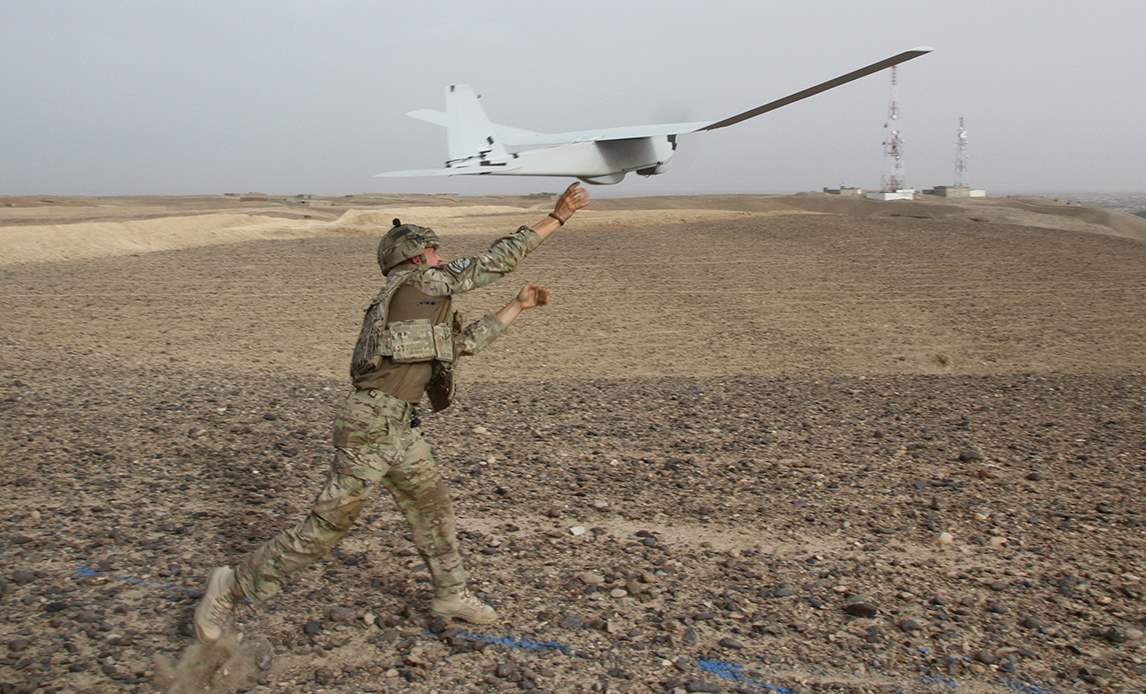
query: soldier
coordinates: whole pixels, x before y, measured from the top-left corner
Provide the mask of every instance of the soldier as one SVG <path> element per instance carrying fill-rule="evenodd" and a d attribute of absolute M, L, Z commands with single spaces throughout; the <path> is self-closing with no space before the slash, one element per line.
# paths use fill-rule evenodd
<path fill-rule="evenodd" d="M 431 229 L 394 220 L 394 226 L 381 238 L 377 258 L 386 283 L 367 308 L 350 367 L 354 388 L 335 419 L 335 457 L 325 485 L 305 518 L 271 539 L 236 565 L 214 568 L 209 575 L 206 591 L 192 619 L 200 642 L 215 642 L 240 599 L 259 603 L 278 593 L 291 575 L 326 555 L 350 528 L 365 504 L 375 498 L 382 486 L 390 492 L 412 527 L 415 546 L 431 573 L 433 592 L 432 613 L 481 625 L 496 621 L 496 612 L 468 591 L 458 545 L 451 501 L 429 447 L 418 431 L 415 407 L 425 391 L 435 412 L 447 408 L 453 393 L 453 376 L 457 357 L 477 353 L 505 331 L 521 311 L 547 303 L 547 290 L 530 282 L 502 309 L 464 327 L 452 307 L 451 296 L 487 285 L 512 271 L 521 260 L 589 201 L 588 193 L 576 182 L 559 197 L 553 212 L 531 227 L 523 226 L 479 255 L 445 262 L 438 252 L 439 238 Z"/>

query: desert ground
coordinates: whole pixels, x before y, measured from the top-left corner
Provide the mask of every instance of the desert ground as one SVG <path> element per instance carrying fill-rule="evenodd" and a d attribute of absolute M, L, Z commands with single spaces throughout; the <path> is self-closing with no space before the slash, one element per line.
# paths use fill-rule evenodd
<path fill-rule="evenodd" d="M 429 585 L 398 510 L 384 495 L 334 552 L 266 606 L 241 608 L 233 635 L 212 649 L 193 645 L 189 617 L 209 567 L 232 561 L 305 513 L 332 457 L 330 435 L 362 309 L 379 285 L 374 246 L 393 216 L 436 228 L 448 258 L 471 254 L 550 209 L 553 197 L 235 195 L 149 198 L 0 198 L 0 409 L 3 509 L 0 525 L 0 692 L 439 692 L 531 690 L 554 692 L 940 692 L 1141 692 L 1146 684 L 1146 219 L 1038 197 L 877 203 L 821 194 L 597 199 L 503 281 L 458 299 L 471 318 L 502 305 L 528 280 L 551 288 L 551 305 L 524 314 L 491 349 L 464 362 L 457 404 L 422 423 L 453 490 L 472 586 L 503 615 L 499 625 L 478 629 L 428 619 Z"/>

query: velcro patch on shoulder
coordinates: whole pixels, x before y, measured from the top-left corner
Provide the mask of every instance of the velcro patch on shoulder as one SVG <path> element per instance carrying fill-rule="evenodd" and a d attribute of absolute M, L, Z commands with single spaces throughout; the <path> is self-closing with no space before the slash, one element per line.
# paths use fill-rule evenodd
<path fill-rule="evenodd" d="M 460 273 L 466 270 L 473 262 L 471 258 L 461 258 L 450 261 L 447 266 L 447 269 L 454 273 Z"/>

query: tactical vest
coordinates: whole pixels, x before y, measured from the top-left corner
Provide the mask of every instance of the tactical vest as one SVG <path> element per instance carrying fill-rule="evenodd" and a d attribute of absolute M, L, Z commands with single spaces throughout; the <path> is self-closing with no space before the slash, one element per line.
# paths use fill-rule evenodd
<path fill-rule="evenodd" d="M 360 334 L 354 350 L 351 367 L 351 376 L 354 381 L 382 367 L 385 357 L 397 364 L 432 362 L 432 377 L 426 388 L 434 411 L 448 408 L 454 391 L 453 382 L 455 356 L 454 347 L 454 335 L 459 329 L 457 314 L 451 308 L 444 322 L 436 324 L 428 319 L 388 321 L 389 305 L 399 289 L 420 270 L 414 269 L 388 275 L 386 283 L 366 309 Z"/>

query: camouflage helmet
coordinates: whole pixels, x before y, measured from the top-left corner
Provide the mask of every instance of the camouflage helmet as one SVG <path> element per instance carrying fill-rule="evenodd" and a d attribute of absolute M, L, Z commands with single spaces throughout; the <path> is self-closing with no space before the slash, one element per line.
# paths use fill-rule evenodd
<path fill-rule="evenodd" d="M 384 274 L 394 267 L 411 258 L 421 255 L 424 250 L 429 247 L 436 248 L 440 246 L 440 240 L 436 233 L 430 228 L 411 224 L 402 224 L 399 218 L 394 218 L 393 227 L 384 234 L 380 241 L 377 252 L 378 264 Z"/>

